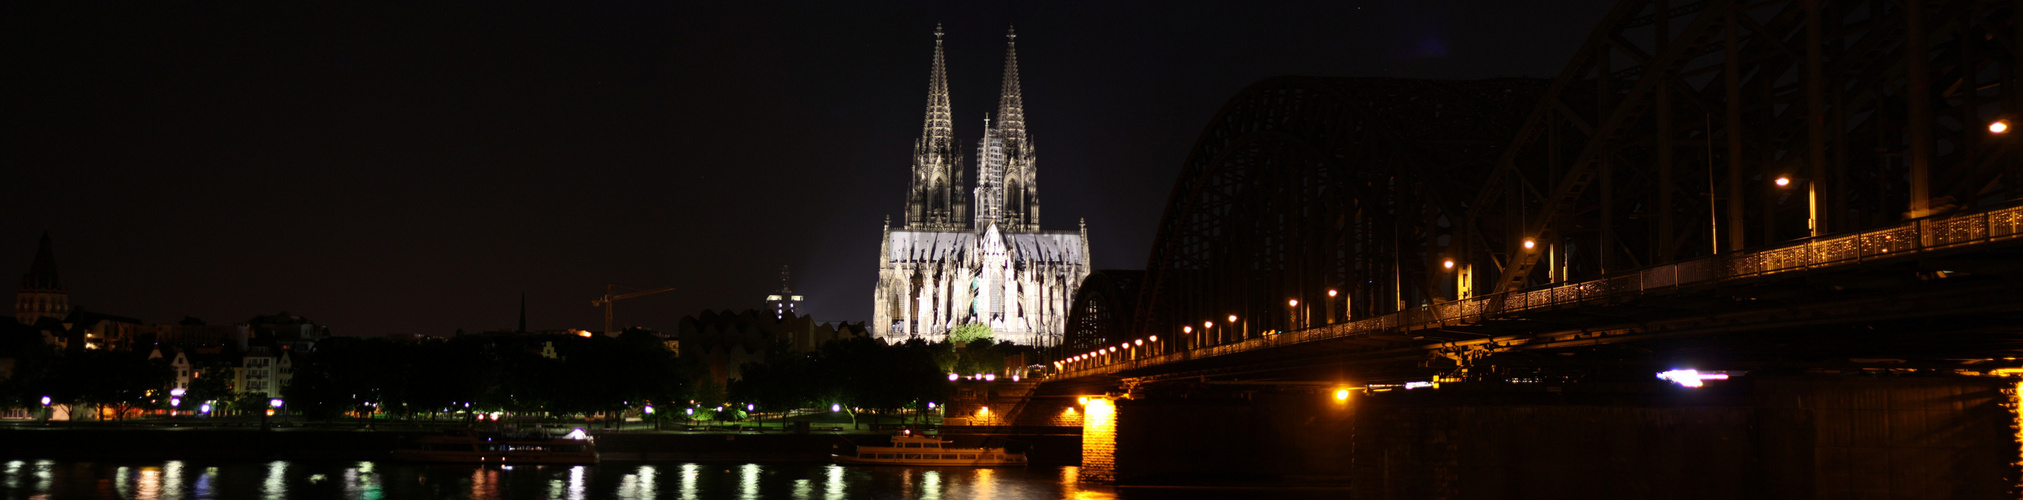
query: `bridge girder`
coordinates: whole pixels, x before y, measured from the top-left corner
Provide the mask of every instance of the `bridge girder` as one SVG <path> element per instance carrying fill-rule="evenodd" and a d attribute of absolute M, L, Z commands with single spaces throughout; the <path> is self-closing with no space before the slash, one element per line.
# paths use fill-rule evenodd
<path fill-rule="evenodd" d="M 2013 139 L 1988 131 L 1988 123 L 2015 117 L 2021 103 L 2013 87 L 2019 67 L 2014 3 L 1986 1 L 1704 1 L 1625 0 L 1614 9 L 1539 101 L 1468 207 L 1460 255 L 1492 272 L 1478 273 L 1502 292 L 1703 256 L 1723 252 L 1806 237 L 1810 218 L 1824 235 L 1876 227 L 1914 217 L 2007 204 L 2023 197 Z M 1778 176 L 1794 180 L 1784 188 L 1773 184 Z"/>
<path fill-rule="evenodd" d="M 1392 311 L 1439 297 L 1450 279 L 1442 266 L 1465 206 L 1465 194 L 1476 188 L 1546 81 L 1522 79 L 1445 81 L 1369 78 L 1280 77 L 1255 84 L 1227 103 L 1198 141 L 1169 200 L 1126 337 L 1170 336 L 1169 350 L 1239 341 L 1266 331 L 1292 329 Z"/>

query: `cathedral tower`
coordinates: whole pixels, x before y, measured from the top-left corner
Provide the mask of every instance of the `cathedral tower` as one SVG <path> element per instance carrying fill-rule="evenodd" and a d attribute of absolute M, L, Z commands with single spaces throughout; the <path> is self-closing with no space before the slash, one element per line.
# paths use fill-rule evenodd
<path fill-rule="evenodd" d="M 52 241 L 46 231 L 40 241 L 36 257 L 29 271 L 21 277 L 17 298 L 16 318 L 21 323 L 33 325 L 41 318 L 50 318 L 61 320 L 67 318 L 71 310 L 67 294 L 60 285 L 53 257 Z"/>
<path fill-rule="evenodd" d="M 957 229 L 968 220 L 969 203 L 963 177 L 963 160 L 959 145 L 953 136 L 951 107 L 943 55 L 941 26 L 937 25 L 928 101 L 922 137 L 917 140 L 912 162 L 913 166 L 906 216 L 906 229 Z"/>
<path fill-rule="evenodd" d="M 994 339 L 1032 346 L 1051 346 L 1059 343 L 1075 289 L 1090 271 L 1086 231 L 1048 231 L 1039 229 L 1034 150 L 1026 130 L 1014 42 L 1008 43 L 999 106 L 994 116 L 985 115 L 985 133 L 979 144 L 977 183 L 971 191 L 960 176 L 961 158 L 949 139 L 951 114 L 939 39 L 937 41 L 926 128 L 916 147 L 913 184 L 904 227 L 885 225 L 880 243 L 878 280 L 873 295 L 872 335 L 889 343 L 916 339 L 944 341 L 953 329 L 970 325 L 988 326 Z M 967 196 L 973 193 L 976 210 L 972 219 Z"/>
<path fill-rule="evenodd" d="M 1039 207 L 1036 179 L 1036 154 L 1026 130 L 1017 64 L 1015 31 L 1007 30 L 1008 43 L 999 106 L 994 123 L 987 120 L 984 137 L 979 143 L 979 184 L 977 190 L 978 207 L 975 228 L 980 231 L 994 221 L 1009 231 L 1039 231 Z"/>

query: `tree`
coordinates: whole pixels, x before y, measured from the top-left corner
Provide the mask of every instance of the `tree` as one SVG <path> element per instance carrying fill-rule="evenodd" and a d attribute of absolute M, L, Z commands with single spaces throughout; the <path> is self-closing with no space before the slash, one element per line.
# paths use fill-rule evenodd
<path fill-rule="evenodd" d="M 948 335 L 948 341 L 952 344 L 966 345 L 977 340 L 988 340 L 992 338 L 993 332 L 989 326 L 981 323 L 969 323 L 952 328 Z"/>

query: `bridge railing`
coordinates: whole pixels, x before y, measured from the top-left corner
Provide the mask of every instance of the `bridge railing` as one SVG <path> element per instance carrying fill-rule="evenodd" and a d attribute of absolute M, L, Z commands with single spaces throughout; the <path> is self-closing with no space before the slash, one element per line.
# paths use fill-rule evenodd
<path fill-rule="evenodd" d="M 1783 273 L 1847 265 L 2023 237 L 2023 206 L 1988 211 L 1914 220 L 1897 225 L 1846 235 L 1814 238 L 1774 247 L 1733 252 L 1639 270 L 1593 280 L 1497 294 L 1411 308 L 1391 314 L 1296 331 L 1261 336 L 1237 342 L 1157 354 L 1145 348 L 1128 349 L 1063 363 L 1060 377 L 1079 377 L 1305 343 L 1445 326 L 1471 324 L 1518 312 L 1611 301 L 1658 291 Z"/>

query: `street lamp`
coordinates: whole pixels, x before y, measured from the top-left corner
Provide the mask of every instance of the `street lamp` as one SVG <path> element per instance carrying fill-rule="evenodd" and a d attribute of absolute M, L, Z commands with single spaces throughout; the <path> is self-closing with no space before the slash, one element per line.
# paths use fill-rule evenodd
<path fill-rule="evenodd" d="M 1296 299 L 1288 299 L 1288 322 L 1286 331 L 1290 331 L 1302 327 L 1302 321 L 1299 321 L 1300 311 L 1298 308 L 1300 302 Z"/>
<path fill-rule="evenodd" d="M 1819 230 L 1817 222 L 1817 195 L 1816 183 L 1809 180 L 1799 179 L 1806 187 L 1808 215 L 1807 221 L 1808 237 L 1819 237 Z M 1772 182 L 1780 188 L 1788 187 L 1794 180 L 1787 176 L 1779 176 Z"/>
<path fill-rule="evenodd" d="M 1326 321 L 1327 324 L 1333 324 L 1335 321 L 1334 303 L 1335 304 L 1338 291 L 1334 289 L 1330 289 L 1326 291 L 1329 298 L 1327 302 L 1326 313 L 1327 314 Z"/>
<path fill-rule="evenodd" d="M 2001 134 L 2006 132 L 2008 128 L 2008 125 L 2005 120 L 1997 120 L 1989 124 L 1988 129 L 1992 133 L 1997 134 Z"/>

